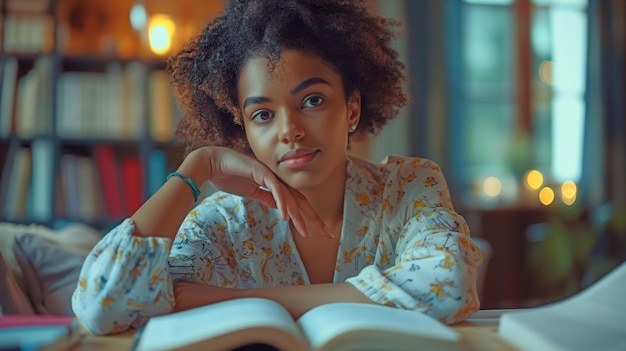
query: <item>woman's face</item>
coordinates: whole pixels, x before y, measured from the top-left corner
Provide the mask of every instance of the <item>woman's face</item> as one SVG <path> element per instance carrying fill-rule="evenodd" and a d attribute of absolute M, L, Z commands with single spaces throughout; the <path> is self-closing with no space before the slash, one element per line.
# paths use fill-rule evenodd
<path fill-rule="evenodd" d="M 268 71 L 268 59 L 261 57 L 256 57 L 247 61 L 242 68 L 238 83 L 238 99 L 247 138 L 252 150 L 257 158 L 266 165 L 280 178 L 289 185 L 299 190 L 306 191 L 333 181 L 342 181 L 345 173 L 345 162 L 350 126 L 358 124 L 360 113 L 360 96 L 357 92 L 352 94 L 346 102 L 341 76 L 327 63 L 317 56 L 294 50 L 283 50 L 279 63 L 272 72 Z"/>

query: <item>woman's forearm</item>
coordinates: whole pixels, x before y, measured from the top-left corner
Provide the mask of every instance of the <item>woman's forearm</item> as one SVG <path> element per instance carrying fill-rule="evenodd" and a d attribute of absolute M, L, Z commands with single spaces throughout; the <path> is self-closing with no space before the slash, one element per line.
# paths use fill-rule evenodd
<path fill-rule="evenodd" d="M 209 180 L 216 189 L 257 201 L 267 206 L 276 208 L 284 220 L 290 219 L 301 234 L 308 235 L 308 227 L 325 236 L 331 235 L 324 223 L 304 197 L 286 185 L 266 166 L 254 158 L 224 147 L 202 147 L 191 152 L 176 171 L 193 180 L 199 187 Z M 136 227 L 135 235 L 144 236 L 159 236 L 173 239 L 194 202 L 191 188 L 181 177 L 172 177 L 149 199 L 133 214 L 132 219 Z"/>
<path fill-rule="evenodd" d="M 166 237 L 172 239 L 174 238 L 182 222 L 195 202 L 189 184 L 179 177 L 172 177 L 132 215 L 132 219 L 135 225 L 135 231 L 134 235 L 143 236 L 153 236 Z M 205 161 L 207 157 L 206 153 L 209 149 L 198 149 L 189 154 L 189 155 L 180 166 L 177 171 L 190 178 L 200 187 L 207 180 L 210 169 L 209 163 Z"/>

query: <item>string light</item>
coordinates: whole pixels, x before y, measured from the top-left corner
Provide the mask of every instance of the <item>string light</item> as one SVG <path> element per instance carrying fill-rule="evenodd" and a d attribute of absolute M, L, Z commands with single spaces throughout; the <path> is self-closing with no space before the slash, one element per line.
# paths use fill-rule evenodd
<path fill-rule="evenodd" d="M 561 186 L 561 196 L 563 203 L 567 205 L 571 205 L 576 201 L 577 195 L 577 186 L 573 181 L 569 180 L 564 182 L 563 182 Z"/>
<path fill-rule="evenodd" d="M 526 182 L 528 186 L 532 189 L 539 189 L 543 184 L 543 177 L 542 173 L 536 170 L 531 170 L 527 172 L 526 177 Z"/>
<path fill-rule="evenodd" d="M 483 183 L 483 189 L 486 195 L 493 197 L 499 196 L 502 190 L 502 186 L 501 182 L 497 177 L 491 176 L 485 179 Z"/>
<path fill-rule="evenodd" d="M 545 187 L 540 190 L 539 195 L 539 199 L 542 204 L 546 206 L 550 205 L 554 200 L 555 194 L 554 196 L 554 192 L 551 188 L 547 187 Z"/>
<path fill-rule="evenodd" d="M 172 39 L 176 28 L 174 23 L 169 16 L 161 14 L 150 15 L 150 19 L 148 28 L 150 48 L 156 55 L 163 55 L 168 53 L 172 45 Z"/>

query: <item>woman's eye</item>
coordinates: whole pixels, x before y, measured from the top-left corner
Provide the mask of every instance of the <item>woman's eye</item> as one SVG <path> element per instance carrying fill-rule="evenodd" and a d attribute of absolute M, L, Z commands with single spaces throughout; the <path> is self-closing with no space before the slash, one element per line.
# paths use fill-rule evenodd
<path fill-rule="evenodd" d="M 259 111 L 253 114 L 251 119 L 256 121 L 257 123 L 261 123 L 265 122 L 270 119 L 271 119 L 272 115 L 267 111 Z"/>
<path fill-rule="evenodd" d="M 306 98 L 303 105 L 304 108 L 316 107 L 322 104 L 324 100 L 322 97 L 318 96 L 311 96 L 307 98 Z"/>

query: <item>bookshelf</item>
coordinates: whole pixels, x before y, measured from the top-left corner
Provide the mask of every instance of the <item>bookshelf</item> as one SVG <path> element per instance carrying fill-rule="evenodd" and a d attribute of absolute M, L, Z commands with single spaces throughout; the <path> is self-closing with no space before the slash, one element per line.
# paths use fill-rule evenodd
<path fill-rule="evenodd" d="M 176 168 L 183 154 L 173 143 L 174 128 L 180 114 L 171 96 L 164 57 L 176 51 L 175 45 L 159 55 L 154 53 L 148 41 L 148 23 L 141 29 L 133 28 L 129 13 L 140 4 L 148 21 L 152 15 L 165 16 L 179 26 L 171 33 L 170 42 L 180 44 L 196 32 L 221 10 L 221 1 L 185 0 L 174 2 L 163 0 L 121 0 L 113 2 L 104 0 L 0 0 L 0 165 L 0 221 L 26 224 L 35 223 L 54 227 L 67 222 L 81 222 L 100 229 L 109 228 L 128 216 L 164 182 L 166 174 Z"/>

